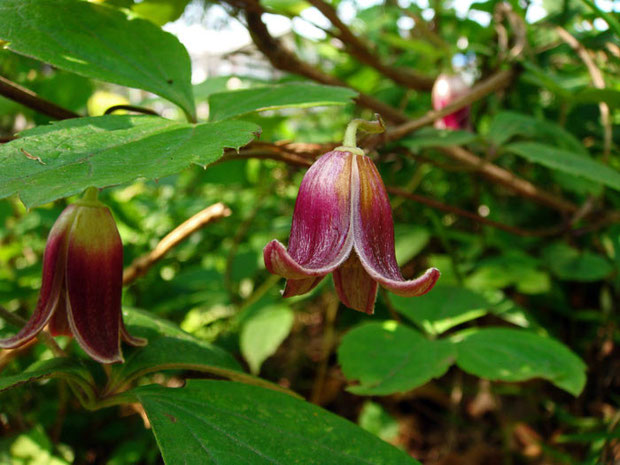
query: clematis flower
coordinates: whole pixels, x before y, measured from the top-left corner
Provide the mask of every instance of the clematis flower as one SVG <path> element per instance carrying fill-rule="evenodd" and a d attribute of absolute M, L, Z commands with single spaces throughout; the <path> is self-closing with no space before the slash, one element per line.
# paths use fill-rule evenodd
<path fill-rule="evenodd" d="M 112 215 L 106 206 L 96 200 L 97 190 L 90 187 L 83 199 L 67 207 L 61 214 L 49 233 L 43 260 L 42 285 L 36 309 L 29 321 L 15 336 L 0 340 L 0 348 L 15 348 L 31 340 L 48 324 L 51 335 L 72 335 L 89 356 L 101 363 L 123 362 L 120 345 L 121 338 L 130 344 L 136 346 L 146 344 L 146 340 L 130 336 L 124 327 L 121 310 L 122 274 L 122 243 Z"/>
<path fill-rule="evenodd" d="M 440 274 L 437 269 L 431 268 L 415 280 L 405 280 L 401 275 L 395 256 L 393 223 L 390 203 L 382 180 L 373 162 L 358 147 L 344 146 L 325 154 L 312 165 L 302 180 L 294 211 L 288 249 L 275 239 L 264 247 L 264 261 L 268 271 L 288 279 L 282 296 L 289 297 L 306 293 L 313 289 L 327 274 L 332 273 L 336 289 L 342 303 L 351 308 L 373 314 L 378 284 L 398 295 L 410 297 L 423 295 L 433 287 Z"/>
<path fill-rule="evenodd" d="M 432 91 L 432 105 L 435 110 L 439 110 L 447 106 L 456 100 L 469 92 L 469 87 L 460 75 L 440 74 L 435 81 Z M 435 127 L 439 129 L 466 129 L 469 125 L 469 118 L 470 108 L 467 106 L 455 112 L 435 121 Z"/>

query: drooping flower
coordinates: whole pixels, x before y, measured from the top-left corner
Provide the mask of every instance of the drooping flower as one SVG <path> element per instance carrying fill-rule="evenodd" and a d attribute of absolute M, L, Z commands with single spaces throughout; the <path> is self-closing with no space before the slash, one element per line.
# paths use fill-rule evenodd
<path fill-rule="evenodd" d="M 264 259 L 267 270 L 287 279 L 283 297 L 289 297 L 306 293 L 313 289 L 327 274 L 332 273 L 336 289 L 340 299 L 346 306 L 369 314 L 373 314 L 378 284 L 398 295 L 410 297 L 423 295 L 433 287 L 440 274 L 436 268 L 429 268 L 419 279 L 405 280 L 401 275 L 395 256 L 393 220 L 389 200 L 382 180 L 372 160 L 355 146 L 354 130 L 353 138 L 345 136 L 345 145 L 323 155 L 310 168 L 302 180 L 294 211 L 288 249 L 275 239 L 264 247 Z"/>
<path fill-rule="evenodd" d="M 114 220 L 108 208 L 96 199 L 97 192 L 96 188 L 89 188 L 84 198 L 65 208 L 50 231 L 43 258 L 42 285 L 36 309 L 29 321 L 15 336 L 0 340 L 0 348 L 10 349 L 24 344 L 32 339 L 48 324 L 52 336 L 63 335 L 74 336 L 78 343 L 90 357 L 101 363 L 123 362 L 120 345 L 121 339 L 134 346 L 145 345 L 147 340 L 130 336 L 124 326 L 122 319 L 121 306 L 123 250 L 121 240 Z"/>
<path fill-rule="evenodd" d="M 470 91 L 469 87 L 460 75 L 440 74 L 435 81 L 431 94 L 433 109 L 439 110 L 447 106 Z M 466 129 L 469 125 L 470 106 L 467 106 L 457 111 L 435 121 L 435 127 L 439 129 Z"/>

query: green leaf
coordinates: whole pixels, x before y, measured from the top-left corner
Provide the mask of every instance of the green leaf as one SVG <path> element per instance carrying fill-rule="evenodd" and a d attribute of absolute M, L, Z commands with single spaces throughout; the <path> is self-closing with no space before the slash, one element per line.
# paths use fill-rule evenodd
<path fill-rule="evenodd" d="M 430 234 L 427 229 L 417 226 L 406 224 L 395 224 L 395 251 L 397 262 L 402 265 L 408 262 L 418 254 L 428 243 L 430 239 Z"/>
<path fill-rule="evenodd" d="M 130 9 L 143 18 L 147 19 L 160 26 L 177 19 L 181 16 L 190 0 L 143 0 L 139 3 L 135 4 Z"/>
<path fill-rule="evenodd" d="M 309 403 L 275 391 L 232 382 L 207 380 L 201 381 L 192 380 L 182 389 L 167 388 L 157 385 L 150 385 L 131 391 L 142 404 L 153 427 L 154 433 L 166 464 L 207 465 L 236 465 L 240 464 L 265 465 L 279 464 L 346 465 L 413 465 L 419 463 L 401 451 L 344 419 Z"/>
<path fill-rule="evenodd" d="M 514 285 L 520 292 L 527 294 L 538 294 L 547 292 L 551 285 L 549 275 L 545 272 L 539 269 L 539 261 L 519 251 L 511 251 L 497 256 L 489 257 L 479 261 L 474 272 L 470 273 L 466 280 L 466 285 L 474 290 L 481 292 L 490 288 L 500 289 Z"/>
<path fill-rule="evenodd" d="M 569 349 L 558 341 L 523 330 L 504 328 L 483 328 L 485 329 L 468 330 L 458 334 L 451 339 L 457 343 L 457 365 L 467 372 L 486 379 L 512 382 L 529 380 L 535 378 L 543 378 L 575 396 L 580 394 L 586 382 L 585 371 L 586 367 L 582 360 Z"/>
<path fill-rule="evenodd" d="M 191 164 L 205 167 L 219 158 L 226 147 L 237 148 L 248 143 L 259 128 L 251 122 L 231 121 L 193 125 L 151 116 L 110 115 L 98 117 L 72 119 L 23 131 L 21 137 L 0 147 L 0 198 L 18 193 L 26 206 L 32 207 L 80 192 L 89 186 L 104 187 L 131 181 L 139 177 L 154 179 L 179 172 Z"/>
<path fill-rule="evenodd" d="M 468 131 L 460 130 L 443 130 L 432 128 L 424 128 L 414 133 L 412 137 L 402 140 L 402 144 L 415 153 L 419 153 L 421 149 L 431 147 L 438 147 L 459 146 L 468 144 L 478 139 L 478 136 Z"/>
<path fill-rule="evenodd" d="M 512 143 L 506 147 L 507 150 L 532 162 L 540 164 L 549 168 L 561 171 L 588 179 L 595 182 L 603 184 L 616 190 L 620 190 L 620 172 L 586 157 L 573 152 L 538 143 L 528 142 Z"/>
<path fill-rule="evenodd" d="M 620 107 L 620 90 L 605 88 L 606 89 L 592 88 L 586 88 L 575 93 L 572 97 L 576 102 L 585 103 L 594 103 L 603 102 L 614 108 Z"/>
<path fill-rule="evenodd" d="M 263 362 L 274 353 L 290 332 L 294 319 L 294 314 L 290 308 L 280 305 L 274 305 L 261 308 L 250 316 L 245 320 L 240 333 L 240 345 L 241 351 L 249 366 L 252 373 L 257 374 Z"/>
<path fill-rule="evenodd" d="M 457 325 L 480 317 L 486 314 L 489 304 L 484 297 L 465 288 L 439 285 L 421 299 L 414 299 L 396 296 L 389 296 L 395 309 L 417 324 L 427 332 L 436 335 L 440 334 Z"/>
<path fill-rule="evenodd" d="M 295 16 L 300 14 L 304 10 L 309 7 L 311 7 L 309 3 L 303 0 L 261 0 L 260 3 L 267 9 L 274 13 L 278 14 L 282 14 L 288 16 Z"/>
<path fill-rule="evenodd" d="M 112 366 L 111 386 L 125 383 L 151 372 L 173 369 L 188 369 L 216 374 L 226 377 L 235 377 L 239 374 L 244 375 L 242 368 L 239 364 L 229 353 L 218 347 L 195 338 L 169 322 L 148 313 L 135 309 L 124 309 L 124 320 L 130 335 L 147 338 L 148 344 L 143 347 L 125 349 L 125 364 Z"/>
<path fill-rule="evenodd" d="M 190 60 L 186 50 L 173 35 L 163 31 L 150 22 L 139 18 L 130 19 L 120 10 L 101 4 L 76 0 L 1 0 L 0 5 L 0 39 L 7 41 L 10 50 L 51 64 L 59 68 L 71 71 L 84 76 L 153 92 L 177 104 L 189 114 L 194 115 L 195 111 L 191 85 L 191 71 Z"/>
<path fill-rule="evenodd" d="M 206 100 L 212 94 L 221 92 L 226 91 L 228 82 L 235 77 L 233 76 L 213 76 L 215 77 L 210 77 L 200 83 L 193 86 L 193 91 L 196 101 Z"/>
<path fill-rule="evenodd" d="M 55 445 L 46 433 L 44 428 L 39 424 L 29 431 L 18 435 L 17 437 L 13 437 L 8 452 L 10 456 L 7 461 L 1 463 L 10 463 L 14 465 L 68 465 L 73 462 L 70 457 L 60 458 L 55 453 Z M 4 454 L 0 453 L 0 460 L 2 460 Z"/>
<path fill-rule="evenodd" d="M 591 282 L 601 280 L 607 277 L 612 272 L 614 268 L 611 262 L 600 256 L 587 251 L 581 252 L 563 243 L 557 243 L 546 248 L 543 253 L 544 260 L 554 275 L 561 279 L 565 280 Z"/>
<path fill-rule="evenodd" d="M 442 376 L 454 362 L 455 352 L 451 343 L 445 341 L 429 340 L 418 332 L 392 321 L 380 323 L 370 323 L 359 326 L 348 332 L 344 337 L 338 351 L 338 358 L 345 376 L 348 380 L 359 380 L 360 384 L 347 388 L 351 392 L 363 395 L 386 395 L 398 392 L 405 392 L 424 384 L 433 378 Z"/>
<path fill-rule="evenodd" d="M 393 417 L 378 403 L 370 401 L 366 401 L 363 406 L 358 419 L 358 424 L 364 429 L 386 441 L 392 441 L 398 438 L 399 432 L 399 422 Z"/>
<path fill-rule="evenodd" d="M 498 113 L 493 120 L 489 129 L 488 136 L 489 141 L 498 146 L 502 146 L 509 140 L 516 136 L 518 136 L 546 141 L 552 140 L 557 146 L 579 154 L 588 155 L 588 152 L 577 138 L 562 127 L 548 120 L 543 120 L 524 114 L 508 111 Z"/>
<path fill-rule="evenodd" d="M 304 83 L 292 83 L 290 84 L 272 85 L 212 94 L 209 98 L 210 110 L 210 120 L 215 121 L 227 119 L 258 111 L 272 110 L 291 107 L 304 108 L 313 106 L 340 105 L 348 104 L 357 96 L 356 92 L 348 88 Z"/>
<path fill-rule="evenodd" d="M 67 358 L 55 358 L 38 362 L 32 365 L 24 371 L 16 375 L 4 376 L 0 376 L 0 391 L 16 387 L 23 384 L 52 377 L 57 377 L 75 381 L 79 384 L 94 384 L 90 372 L 76 360 Z"/>

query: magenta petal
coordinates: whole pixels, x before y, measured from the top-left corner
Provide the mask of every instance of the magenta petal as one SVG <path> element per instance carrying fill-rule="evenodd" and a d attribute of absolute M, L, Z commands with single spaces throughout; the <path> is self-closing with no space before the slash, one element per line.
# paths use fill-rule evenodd
<path fill-rule="evenodd" d="M 374 314 L 374 308 L 378 287 L 376 281 L 372 279 L 362 266 L 359 259 L 356 254 L 351 254 L 349 259 L 333 273 L 334 284 L 340 299 L 343 304 L 350 308 L 370 314 Z"/>
<path fill-rule="evenodd" d="M 320 283 L 324 276 L 315 277 L 302 279 L 288 279 L 283 293 L 283 297 L 290 297 L 304 294 L 310 291 L 316 287 Z"/>
<path fill-rule="evenodd" d="M 66 276 L 68 319 L 74 337 L 89 356 L 102 363 L 121 362 L 120 335 L 122 277 L 122 243 L 112 216 L 107 208 L 99 206 L 80 206 L 70 234 L 67 253 Z"/>
<path fill-rule="evenodd" d="M 323 276 L 333 271 L 349 256 L 352 246 L 352 239 L 350 235 L 351 199 L 351 176 L 353 156 L 350 152 L 333 151 L 324 155 L 311 166 L 301 184 L 295 207 L 288 249 L 275 240 L 266 245 L 264 252 L 265 265 L 270 272 L 290 279 L 300 279 L 316 276 Z"/>
<path fill-rule="evenodd" d="M 359 196 L 353 194 L 353 223 L 354 247 L 359 256 L 362 265 L 371 277 L 384 287 L 398 295 L 405 296 L 415 296 L 424 294 L 432 288 L 439 277 L 439 271 L 434 268 L 427 270 L 423 276 L 414 280 L 406 281 L 402 276 L 395 257 L 393 219 L 388 196 L 379 173 L 370 158 L 363 156 L 358 156 L 353 170 L 352 183 L 354 193 L 357 185 Z"/>
<path fill-rule="evenodd" d="M 0 340 L 0 348 L 14 348 L 35 337 L 49 321 L 58 305 L 63 279 L 63 270 L 66 251 L 66 241 L 76 208 L 72 205 L 64 209 L 55 223 L 49 234 L 43 260 L 42 283 L 39 298 L 35 311 L 27 323 L 15 336 Z M 61 307 L 60 312 L 65 310 Z"/>

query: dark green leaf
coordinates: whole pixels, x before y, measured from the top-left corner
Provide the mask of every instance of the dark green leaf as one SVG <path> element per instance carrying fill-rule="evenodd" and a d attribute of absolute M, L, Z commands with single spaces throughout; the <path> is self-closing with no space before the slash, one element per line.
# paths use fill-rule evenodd
<path fill-rule="evenodd" d="M 41 361 L 32 365 L 23 372 L 16 375 L 6 376 L 0 377 L 0 391 L 12 388 L 27 383 L 52 377 L 59 377 L 75 381 L 81 384 L 89 383 L 94 384 L 89 371 L 77 361 L 69 358 L 55 358 L 48 360 Z"/>
<path fill-rule="evenodd" d="M 443 375 L 454 361 L 456 355 L 452 344 L 446 341 L 428 340 L 418 332 L 392 321 L 364 324 L 348 332 L 344 337 L 338 351 L 338 358 L 345 376 L 350 380 L 359 380 L 360 384 L 347 389 L 353 393 L 365 395 L 386 395 L 398 392 L 405 392 L 424 384 L 433 378 Z"/>
<path fill-rule="evenodd" d="M 611 262 L 600 256 L 589 252 L 581 252 L 562 243 L 552 245 L 545 249 L 543 255 L 546 262 L 551 271 L 560 279 L 575 281 L 598 281 L 605 278 L 614 270 Z"/>
<path fill-rule="evenodd" d="M 113 366 L 112 383 L 124 383 L 150 372 L 172 369 L 188 369 L 207 372 L 224 376 L 235 376 L 237 372 L 243 374 L 242 369 L 236 360 L 226 351 L 206 342 L 198 340 L 169 322 L 148 313 L 133 309 L 124 309 L 124 320 L 130 334 L 148 339 L 148 344 L 143 347 L 125 350 L 126 360 L 125 364 Z"/>
<path fill-rule="evenodd" d="M 241 464 L 264 465 L 282 464 L 343 465 L 413 465 L 418 463 L 406 454 L 351 423 L 314 405 L 278 392 L 248 385 L 222 381 L 189 381 L 185 388 L 175 389 L 154 385 L 138 388 L 132 392 L 145 409 L 151 423 L 165 462 L 170 465 L 237 465 Z"/>
<path fill-rule="evenodd" d="M 396 310 L 416 323 L 427 332 L 433 334 L 440 334 L 455 326 L 467 321 L 478 318 L 486 314 L 489 304 L 482 296 L 467 289 L 458 287 L 438 285 L 423 298 L 414 299 L 395 296 L 391 296 L 392 303 Z"/>
<path fill-rule="evenodd" d="M 418 254 L 429 242 L 431 235 L 427 229 L 417 226 L 406 224 L 395 224 L 395 252 L 398 263 L 403 264 L 408 262 Z"/>
<path fill-rule="evenodd" d="M 416 132 L 413 136 L 402 141 L 402 144 L 415 153 L 419 153 L 420 149 L 431 147 L 437 147 L 458 146 L 468 144 L 478 139 L 478 136 L 468 131 L 458 130 L 443 130 L 432 128 L 425 128 Z"/>
<path fill-rule="evenodd" d="M 586 367 L 579 357 L 558 341 L 522 330 L 503 328 L 483 328 L 485 329 L 468 330 L 456 335 L 453 339 L 457 344 L 457 365 L 463 370 L 486 379 L 514 382 L 540 378 L 546 379 L 562 389 L 576 396 L 582 391 L 586 380 L 585 371 Z"/>
<path fill-rule="evenodd" d="M 532 139 L 548 140 L 551 139 L 557 146 L 579 154 L 588 155 L 588 152 L 577 138 L 560 126 L 547 120 L 543 120 L 524 114 L 506 111 L 498 114 L 493 120 L 489 129 L 488 138 L 492 143 L 499 146 L 503 145 L 509 140 L 516 136 L 526 137 Z"/>
<path fill-rule="evenodd" d="M 605 88 L 606 89 L 590 88 L 586 88 L 576 93 L 573 97 L 575 102 L 594 103 L 603 102 L 612 107 L 620 107 L 620 90 Z"/>
<path fill-rule="evenodd" d="M 186 50 L 175 37 L 146 20 L 129 18 L 119 10 L 100 4 L 77 0 L 1 0 L 0 5 L 0 39 L 8 41 L 8 48 L 12 51 L 38 59 L 84 76 L 153 92 L 177 104 L 189 114 L 194 114 L 194 105 L 192 93 L 190 60 Z"/>
<path fill-rule="evenodd" d="M 176 173 L 193 164 L 205 167 L 219 158 L 226 147 L 237 148 L 248 143 L 259 128 L 253 124 L 241 121 L 231 121 L 193 125 L 150 116 L 129 116 L 111 115 L 105 116 L 67 120 L 46 126 L 41 126 L 22 132 L 20 138 L 0 146 L 0 198 L 18 193 L 25 205 L 32 207 L 80 192 L 89 186 L 104 187 L 131 181 L 139 177 L 153 179 Z"/>
<path fill-rule="evenodd" d="M 547 273 L 539 269 L 540 265 L 538 260 L 518 251 L 512 251 L 501 255 L 489 257 L 481 260 L 476 268 L 466 279 L 466 285 L 472 289 L 481 292 L 490 288 L 500 289 L 514 285 L 520 292 L 527 294 L 540 294 L 548 291 L 550 287 L 550 279 Z"/>
<path fill-rule="evenodd" d="M 210 119 L 214 121 L 227 119 L 254 112 L 292 107 L 304 108 L 313 106 L 342 105 L 349 103 L 358 94 L 349 88 L 310 84 L 311 83 L 292 83 L 286 84 L 258 87 L 247 89 L 212 94 L 209 98 L 210 108 Z"/>
<path fill-rule="evenodd" d="M 247 320 L 245 320 L 240 333 L 240 343 L 241 351 L 251 369 L 252 373 L 257 374 L 264 360 L 273 355 L 280 345 L 288 335 L 292 327 L 294 319 L 294 314 L 291 309 L 286 306 L 280 305 L 264 307 L 250 315 Z"/>
<path fill-rule="evenodd" d="M 538 143 L 527 142 L 509 144 L 506 149 L 515 154 L 525 158 L 532 162 L 540 164 L 549 168 L 561 171 L 588 179 L 595 182 L 600 183 L 617 190 L 620 190 L 620 172 L 589 158 L 570 151 L 559 149 L 551 146 Z"/>

